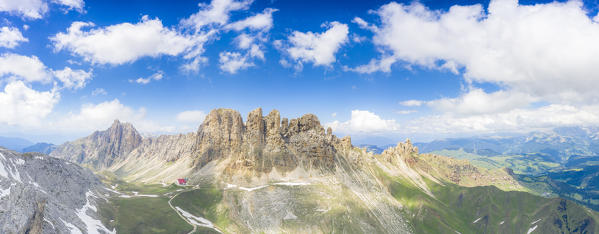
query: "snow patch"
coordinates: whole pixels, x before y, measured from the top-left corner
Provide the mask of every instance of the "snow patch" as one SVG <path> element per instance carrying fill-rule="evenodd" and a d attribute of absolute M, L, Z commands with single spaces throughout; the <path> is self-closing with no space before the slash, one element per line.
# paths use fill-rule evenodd
<path fill-rule="evenodd" d="M 537 230 L 535 229 L 539 226 L 537 225 L 533 226 L 535 227 L 530 228 L 527 232 L 527 234 L 529 234 L 533 232 L 535 230 Z"/>
<path fill-rule="evenodd" d="M 1 152 L 0 154 L 0 176 L 5 177 L 3 178 L 8 178 L 8 173 L 5 168 L 5 166 L 3 162 L 4 160 L 5 162 L 5 158 L 4 156 Z"/>
<path fill-rule="evenodd" d="M 473 221 L 473 223 L 476 223 L 482 219 L 484 217 L 481 217 Z"/>
<path fill-rule="evenodd" d="M 111 231 L 102 224 L 101 221 L 96 219 L 92 217 L 87 214 L 87 211 L 91 209 L 95 212 L 97 212 L 97 211 L 96 207 L 90 204 L 89 199 L 90 196 L 95 197 L 95 196 L 91 191 L 87 191 L 89 192 L 86 192 L 86 204 L 80 209 L 76 209 L 76 214 L 82 222 L 86 225 L 87 233 L 90 234 L 99 234 L 101 230 L 105 233 L 117 234 L 116 233 L 116 229 Z"/>
<path fill-rule="evenodd" d="M 25 161 L 23 159 L 17 158 L 15 161 L 16 164 L 20 165 L 24 165 L 25 163 Z"/>
<path fill-rule="evenodd" d="M 277 183 L 273 183 L 276 185 L 293 186 L 301 186 L 310 185 L 310 183 L 304 182 L 281 182 Z"/>
<path fill-rule="evenodd" d="M 0 198 L 10 195 L 10 191 L 13 184 L 10 185 L 12 186 L 10 186 L 6 189 L 0 189 Z"/>
<path fill-rule="evenodd" d="M 175 207 L 187 220 L 195 225 L 196 225 L 213 229 L 219 232 L 219 233 L 223 233 L 215 227 L 210 221 L 204 218 L 195 216 L 188 212 L 178 207 Z"/>
<path fill-rule="evenodd" d="M 537 220 L 531 223 L 531 225 L 533 225 L 538 222 L 542 220 L 540 219 Z"/>
<path fill-rule="evenodd" d="M 48 223 L 52 226 L 52 229 L 55 229 L 55 227 L 53 223 L 51 221 L 44 217 L 44 219 L 43 220 Z"/>
<path fill-rule="evenodd" d="M 240 185 L 239 189 L 246 191 L 251 191 L 249 192 L 256 190 L 264 188 L 270 186 L 268 185 L 261 185 L 263 186 L 259 186 L 250 188 L 242 187 Z"/>
<path fill-rule="evenodd" d="M 297 216 L 292 213 L 293 212 L 287 211 L 287 212 L 286 216 L 282 219 L 287 220 L 292 220 L 297 219 Z"/>
<path fill-rule="evenodd" d="M 228 189 L 237 188 L 237 185 L 227 183 L 225 189 Z"/>
<path fill-rule="evenodd" d="M 48 194 L 40 185 L 35 182 L 31 181 L 29 181 L 29 184 L 35 185 L 33 186 L 35 187 L 42 192 L 46 194 Z"/>
<path fill-rule="evenodd" d="M 80 229 L 75 226 L 72 224 L 65 221 L 61 218 L 59 216 L 60 221 L 63 222 L 64 225 L 69 229 L 71 234 L 83 234 Z"/>
<path fill-rule="evenodd" d="M 498 224 L 500 225 L 504 224 L 505 221 L 502 221 Z"/>
<path fill-rule="evenodd" d="M 39 156 L 34 157 L 39 160 L 43 160 L 46 158 Z"/>

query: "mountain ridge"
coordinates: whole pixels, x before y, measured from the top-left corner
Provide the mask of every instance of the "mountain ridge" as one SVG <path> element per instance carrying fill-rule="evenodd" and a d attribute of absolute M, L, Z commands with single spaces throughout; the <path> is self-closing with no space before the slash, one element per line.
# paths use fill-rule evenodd
<path fill-rule="evenodd" d="M 366 233 L 422 232 L 427 226 L 419 226 L 422 220 L 442 223 L 445 231 L 454 230 L 467 233 L 483 231 L 491 227 L 495 230 L 505 230 L 495 225 L 481 225 L 465 220 L 472 218 L 474 211 L 478 217 L 487 216 L 486 220 L 511 219 L 528 219 L 526 215 L 542 215 L 531 208 L 524 213 L 514 213 L 517 209 L 501 214 L 493 213 L 495 209 L 470 207 L 453 207 L 458 191 L 477 197 L 478 203 L 493 202 L 494 196 L 507 197 L 504 203 L 510 202 L 512 191 L 527 191 L 512 176 L 509 170 L 479 168 L 464 160 L 458 160 L 432 154 L 424 154 L 408 139 L 378 154 L 353 146 L 350 137 L 337 138 L 330 128 L 325 130 L 315 115 L 309 114 L 293 119 L 282 118 L 276 109 L 263 117 L 262 108 L 249 112 L 245 123 L 238 111 L 227 109 L 216 109 L 210 112 L 195 133 L 143 138 L 138 145 L 125 155 L 123 151 L 110 151 L 118 153 L 108 165 L 99 160 L 79 160 L 82 165 L 89 163 L 98 173 L 108 173 L 131 183 L 147 184 L 172 183 L 179 178 L 187 178 L 188 185 L 200 188 L 188 191 L 190 195 L 180 196 L 192 200 L 194 192 L 215 197 L 207 210 L 185 200 L 174 203 L 187 204 L 183 209 L 195 209 L 195 215 L 209 218 L 223 231 L 232 233 L 247 232 L 257 233 L 277 230 L 289 232 L 331 232 L 338 230 Z M 117 143 L 122 144 L 125 139 L 117 137 L 94 138 L 98 131 L 86 139 L 110 139 L 102 145 L 79 139 L 75 144 L 85 143 L 95 147 L 86 149 L 104 150 Z M 593 213 L 584 212 L 575 218 L 576 223 L 587 218 L 591 224 L 582 228 L 597 229 L 595 218 L 590 218 Z M 530 227 L 520 221 L 509 230 L 525 233 Z M 555 206 L 554 200 L 537 197 L 537 205 Z M 564 230 L 549 221 L 545 221 L 541 230 Z M 76 160 L 79 158 L 61 154 L 69 151 L 54 151 L 52 155 Z M 516 192 L 515 197 L 527 196 L 533 200 L 535 196 Z M 90 154 L 93 158 L 99 151 L 77 151 Z M 459 214 L 446 209 L 460 209 L 460 217 L 452 217 Z M 477 188 L 483 188 L 484 194 L 476 195 Z M 422 216 L 423 212 L 444 215 Z M 117 133 L 108 129 L 102 133 Z M 444 219 L 452 219 L 452 223 L 445 223 Z M 330 223 L 343 223 L 339 227 Z M 207 195 L 202 188 L 210 189 Z M 66 150 L 72 146 L 60 146 Z M 575 204 L 575 210 L 583 209 Z M 557 210 L 550 213 L 560 215 Z"/>

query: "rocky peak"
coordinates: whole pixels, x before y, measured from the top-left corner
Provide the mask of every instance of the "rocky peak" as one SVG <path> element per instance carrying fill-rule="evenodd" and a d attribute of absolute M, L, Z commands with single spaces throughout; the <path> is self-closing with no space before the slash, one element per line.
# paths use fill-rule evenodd
<path fill-rule="evenodd" d="M 391 162 L 400 158 L 404 160 L 410 156 L 418 154 L 418 148 L 412 144 L 410 139 L 406 139 L 406 141 L 404 142 L 400 142 L 394 147 L 389 148 L 384 151 L 381 155 L 387 160 Z"/>
<path fill-rule="evenodd" d="M 281 166 L 280 170 L 292 169 L 304 160 L 308 162 L 318 161 L 324 158 L 330 162 L 335 151 L 333 141 L 340 141 L 332 135 L 332 130 L 327 136 L 316 115 L 308 114 L 290 121 L 286 118 L 281 119 L 279 111 L 273 109 L 267 116 L 263 116 L 262 107 L 249 112 L 245 123 L 243 123 L 239 112 L 228 109 L 218 109 L 211 111 L 198 131 L 198 139 L 196 148 L 199 155 L 194 164 L 200 168 L 215 159 L 233 157 L 233 163 L 232 168 L 250 167 L 262 171 L 267 171 L 274 167 Z"/>
<path fill-rule="evenodd" d="M 79 163 L 86 164 L 98 169 L 109 167 L 115 161 L 124 157 L 130 152 L 139 146 L 142 141 L 142 137 L 132 124 L 128 123 L 122 123 L 116 119 L 109 128 L 103 131 L 97 131 L 87 137 L 76 140 L 72 142 L 68 142 L 56 148 L 50 155 L 56 157 L 65 159 Z"/>

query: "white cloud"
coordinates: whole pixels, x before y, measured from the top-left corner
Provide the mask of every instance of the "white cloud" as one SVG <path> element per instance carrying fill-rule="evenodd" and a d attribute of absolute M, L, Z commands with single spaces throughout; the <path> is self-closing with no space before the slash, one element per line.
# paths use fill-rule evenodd
<path fill-rule="evenodd" d="M 421 106 L 424 102 L 425 101 L 415 100 L 408 100 L 400 102 L 400 105 L 404 106 L 413 107 Z"/>
<path fill-rule="evenodd" d="M 82 28 L 89 28 L 94 26 L 94 23 L 79 22 L 75 22 L 68 28 L 66 33 L 61 32 L 50 38 L 53 43 L 56 50 L 67 50 L 77 55 L 81 56 L 86 60 L 95 63 L 117 65 L 134 61 L 142 57 L 156 57 L 162 55 L 167 55 L 174 56 L 185 53 L 185 57 L 190 59 L 199 55 L 203 52 L 203 45 L 208 39 L 207 35 L 195 35 L 189 36 L 183 35 L 174 30 L 164 27 L 159 19 L 151 19 L 147 16 L 143 16 L 140 22 L 134 24 L 128 23 L 124 23 L 98 28 L 92 28 L 86 31 Z"/>
<path fill-rule="evenodd" d="M 204 119 L 206 117 L 206 113 L 200 110 L 190 110 L 188 111 L 184 111 L 177 114 L 176 119 L 178 121 L 184 123 L 200 124 Z"/>
<path fill-rule="evenodd" d="M 419 111 L 413 110 L 399 110 L 401 111 L 397 111 L 396 113 L 401 115 L 405 115 L 415 113 Z"/>
<path fill-rule="evenodd" d="M 14 27 L 9 27 L 3 26 L 5 27 L 0 28 L 0 47 L 11 48 L 12 48 L 16 47 L 19 43 L 28 41 L 28 39 L 24 37 L 19 29 Z"/>
<path fill-rule="evenodd" d="M 78 69 L 73 71 L 70 67 L 66 67 L 62 70 L 58 70 L 53 72 L 55 77 L 63 83 L 63 87 L 70 89 L 79 89 L 85 87 L 87 81 L 91 79 L 92 75 L 92 71 L 86 71 Z"/>
<path fill-rule="evenodd" d="M 121 103 L 117 98 L 113 100 L 95 104 L 86 104 L 82 105 L 78 113 L 70 113 L 61 120 L 56 122 L 55 127 L 61 129 L 66 132 L 89 133 L 89 132 L 109 127 L 114 120 L 117 119 L 124 122 L 130 122 L 139 130 L 143 132 L 171 132 L 175 131 L 175 127 L 171 126 L 162 126 L 150 120 L 146 119 L 146 111 L 144 108 L 134 109 Z"/>
<path fill-rule="evenodd" d="M 578 107 L 570 105 L 552 104 L 536 108 L 519 108 L 504 112 L 487 114 L 464 116 L 448 113 L 437 115 L 426 116 L 407 122 L 401 132 L 421 134 L 445 134 L 449 135 L 470 134 L 486 134 L 501 133 L 528 132 L 536 130 L 545 130 L 563 126 L 595 126 L 599 125 L 599 105 L 587 105 Z"/>
<path fill-rule="evenodd" d="M 101 88 L 97 88 L 93 90 L 91 94 L 92 96 L 107 95 L 107 93 L 105 89 Z"/>
<path fill-rule="evenodd" d="M 55 104 L 59 101 L 60 97 L 59 93 L 55 92 L 54 90 L 41 92 L 34 90 L 27 86 L 21 81 L 14 81 L 9 83 L 4 87 L 4 91 L 0 93 L 0 105 L 2 108 L 2 114 L 0 114 L 0 123 L 11 125 L 24 125 L 28 126 L 33 125 L 41 125 L 40 120 L 46 117 L 52 110 Z"/>
<path fill-rule="evenodd" d="M 246 29 L 267 31 L 271 29 L 273 25 L 272 13 L 276 12 L 278 9 L 266 8 L 263 13 L 254 15 L 247 18 L 230 24 L 225 26 L 225 29 L 230 29 L 234 30 L 239 31 Z"/>
<path fill-rule="evenodd" d="M 34 56 L 30 57 L 11 53 L 6 53 L 1 55 L 0 56 L 0 78 L 3 77 L 12 76 L 9 78 L 23 80 L 29 82 L 39 82 L 46 83 L 50 81 L 52 77 L 47 70 L 46 66 L 40 61 L 38 57 Z"/>
<path fill-rule="evenodd" d="M 25 18 L 36 19 L 40 19 L 48 10 L 48 6 L 46 2 L 42 0 L 2 0 L 0 3 L 0 11 L 9 12 L 9 13 L 21 16 Z"/>
<path fill-rule="evenodd" d="M 326 124 L 326 125 L 330 127 L 335 131 L 351 134 L 372 134 L 387 133 L 399 130 L 400 125 L 393 119 L 389 120 L 382 119 L 381 117 L 372 112 L 361 110 L 352 110 L 350 120 L 344 122 L 336 121 Z"/>
<path fill-rule="evenodd" d="M 355 43 L 360 43 L 365 41 L 368 39 L 364 36 L 361 36 L 355 33 L 352 33 L 351 36 L 351 40 Z"/>
<path fill-rule="evenodd" d="M 497 84 L 510 92 L 525 93 L 541 98 L 545 101 L 557 103 L 591 103 L 599 101 L 599 93 L 593 88 L 599 86 L 599 73 L 595 72 L 599 64 L 599 29 L 599 25 L 588 16 L 582 2 L 578 1 L 558 2 L 530 5 L 520 5 L 514 0 L 491 0 L 486 13 L 481 5 L 453 6 L 447 11 L 430 10 L 418 2 L 406 5 L 393 2 L 383 6 L 375 12 L 380 18 L 381 24 L 375 27 L 360 19 L 353 19 L 359 26 L 374 31 L 373 42 L 381 52 L 380 59 L 372 60 L 369 64 L 350 69 L 362 73 L 370 73 L 378 71 L 389 72 L 393 63 L 402 62 L 437 69 L 444 69 L 454 72 L 462 72 L 468 82 L 487 82 Z"/>
<path fill-rule="evenodd" d="M 161 71 L 159 71 L 146 78 L 143 78 L 141 77 L 135 80 L 130 80 L 130 82 L 135 82 L 139 84 L 144 84 L 144 85 L 149 83 L 154 80 L 157 81 L 162 79 L 163 77 L 163 72 Z"/>
<path fill-rule="evenodd" d="M 2 0 L 0 3 L 0 11 L 7 12 L 11 14 L 20 16 L 24 18 L 31 19 L 40 19 L 48 12 L 49 8 L 49 0 Z M 84 4 L 83 0 L 53 0 L 50 2 L 60 5 L 66 6 L 65 12 L 73 9 L 82 12 Z"/>
<path fill-rule="evenodd" d="M 427 102 L 427 105 L 443 112 L 448 113 L 454 113 L 464 115 L 473 115 L 482 114 L 503 112 L 518 108 L 525 107 L 535 100 L 534 98 L 527 94 L 521 93 L 501 91 L 502 90 L 491 93 L 487 93 L 481 89 L 476 89 L 476 88 L 456 98 L 444 98 Z"/>
<path fill-rule="evenodd" d="M 81 12 L 83 11 L 83 8 L 85 4 L 83 0 L 51 0 L 55 3 L 66 6 L 67 8 L 67 10 L 73 10 L 73 9 L 78 11 Z"/>
<path fill-rule="evenodd" d="M 289 46 L 286 48 L 281 48 L 294 60 L 300 64 L 304 62 L 310 62 L 317 66 L 329 66 L 336 61 L 335 54 L 341 47 L 344 44 L 348 42 L 348 36 L 349 30 L 347 25 L 337 22 L 331 22 L 333 23 L 326 24 L 327 30 L 321 33 L 305 32 L 294 31 L 288 38 Z"/>
<path fill-rule="evenodd" d="M 245 69 L 254 66 L 254 64 L 253 63 L 248 61 L 248 57 L 247 55 L 243 55 L 237 52 L 230 52 L 224 51 L 226 52 L 221 52 L 219 55 L 220 69 L 231 74 L 233 74 L 237 73 L 237 71 Z"/>
<path fill-rule="evenodd" d="M 187 18 L 182 20 L 181 23 L 184 26 L 194 28 L 196 32 L 200 32 L 205 26 L 216 25 L 218 26 L 226 24 L 229 20 L 231 11 L 235 11 L 248 9 L 253 1 L 251 0 L 244 0 L 240 1 L 230 0 L 212 0 L 211 4 L 199 3 L 200 10 L 196 13 Z"/>

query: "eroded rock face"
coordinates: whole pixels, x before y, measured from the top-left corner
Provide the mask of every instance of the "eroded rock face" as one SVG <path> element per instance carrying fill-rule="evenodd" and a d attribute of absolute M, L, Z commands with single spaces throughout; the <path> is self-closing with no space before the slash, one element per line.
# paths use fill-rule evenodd
<path fill-rule="evenodd" d="M 285 117 L 281 122 L 280 113 L 276 110 L 271 111 L 267 116 L 263 116 L 262 109 L 258 108 L 248 114 L 247 120 L 244 124 L 238 112 L 228 109 L 219 109 L 211 111 L 197 132 L 198 138 L 196 147 L 198 156 L 194 166 L 200 168 L 211 161 L 231 157 L 230 171 L 241 169 L 246 169 L 251 171 L 268 172 L 275 168 L 279 171 L 289 171 L 300 165 L 323 167 L 331 167 L 336 150 L 334 145 L 341 143 L 338 139 L 332 136 L 332 132 L 327 136 L 317 117 L 312 114 L 307 114 L 299 118 L 288 121 Z"/>
<path fill-rule="evenodd" d="M 29 153 L 21 154 L 0 148 L 0 233 L 69 233 L 81 230 L 85 233 L 114 233 L 103 225 L 91 225 L 89 220 L 99 220 L 97 209 L 103 198 L 103 194 L 107 192 L 99 180 L 95 177 L 91 171 L 69 162 L 37 153 Z"/>
<path fill-rule="evenodd" d="M 138 147 L 142 141 L 142 137 L 130 123 L 122 123 L 117 120 L 115 120 L 110 128 L 104 131 L 95 131 L 92 135 L 58 146 L 55 150 L 50 153 L 51 156 L 82 164 L 91 166 L 97 169 L 102 169 L 111 166 L 114 162 L 122 159 L 134 149 Z"/>

